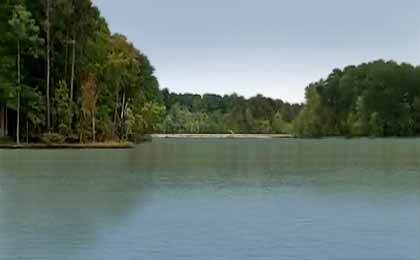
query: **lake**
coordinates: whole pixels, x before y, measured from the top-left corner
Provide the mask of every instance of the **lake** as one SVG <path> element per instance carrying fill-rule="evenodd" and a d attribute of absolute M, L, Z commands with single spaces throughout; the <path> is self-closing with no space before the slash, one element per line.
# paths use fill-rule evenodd
<path fill-rule="evenodd" d="M 336 139 L 314 140 L 284 139 L 262 140 L 180 140 L 160 139 L 129 150 L 0 150 L 0 260 L 28 259 L 35 260 L 80 259 L 98 260 L 129 259 L 176 260 L 180 259 L 239 260 L 257 259 L 272 260 L 418 260 L 420 249 L 420 139 L 360 139 L 354 140 Z"/>

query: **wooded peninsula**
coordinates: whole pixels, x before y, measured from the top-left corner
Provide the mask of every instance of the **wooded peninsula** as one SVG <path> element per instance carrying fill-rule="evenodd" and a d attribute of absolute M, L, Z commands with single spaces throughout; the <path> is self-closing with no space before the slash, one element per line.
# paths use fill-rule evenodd
<path fill-rule="evenodd" d="M 56 143 L 136 142 L 153 133 L 174 134 L 288 134 L 299 137 L 345 136 L 356 137 L 417 136 L 420 132 L 420 66 L 381 60 L 335 70 L 326 78 L 310 84 L 306 89 L 305 104 L 294 104 L 260 95 L 247 99 L 236 94 L 226 95 L 207 94 L 203 95 L 173 93 L 166 89 L 161 89 L 153 67 L 145 54 L 140 51 L 123 35 L 111 33 L 105 20 L 90 0 L 5 0 L 0 7 L 0 142 Z"/>

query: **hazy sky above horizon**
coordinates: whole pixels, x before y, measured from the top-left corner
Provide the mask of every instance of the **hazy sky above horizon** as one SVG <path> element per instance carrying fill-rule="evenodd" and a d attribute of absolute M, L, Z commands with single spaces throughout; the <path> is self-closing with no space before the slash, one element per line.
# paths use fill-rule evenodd
<path fill-rule="evenodd" d="M 419 64 L 420 50 L 420 0 L 354 0 L 350 1 L 338 0 L 181 0 L 174 1 L 168 0 L 93 0 L 107 20 L 112 31 L 124 34 L 143 52 L 148 56 L 154 66 L 162 88 L 168 88 L 172 91 L 178 92 L 230 94 L 234 92 L 248 97 L 259 93 L 268 96 L 294 102 L 302 102 L 304 97 L 304 88 L 311 82 L 327 76 L 332 69 L 382 58 Z"/>

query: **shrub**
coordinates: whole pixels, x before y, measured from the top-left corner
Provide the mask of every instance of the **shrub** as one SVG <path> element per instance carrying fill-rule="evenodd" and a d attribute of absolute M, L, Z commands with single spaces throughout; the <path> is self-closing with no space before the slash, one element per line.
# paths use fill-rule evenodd
<path fill-rule="evenodd" d="M 47 133 L 49 134 L 44 134 L 41 139 L 43 143 L 48 144 L 61 144 L 65 142 L 65 137 L 63 135 L 56 133 Z"/>

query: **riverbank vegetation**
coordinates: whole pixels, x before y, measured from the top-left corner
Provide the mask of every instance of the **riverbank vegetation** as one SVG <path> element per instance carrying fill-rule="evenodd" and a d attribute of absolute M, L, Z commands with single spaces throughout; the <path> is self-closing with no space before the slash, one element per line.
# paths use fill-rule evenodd
<path fill-rule="evenodd" d="M 203 96 L 190 94 L 178 95 L 163 89 L 163 97 L 167 113 L 159 128 L 162 133 L 208 133 L 289 134 L 300 137 L 344 136 L 357 137 L 418 136 L 420 132 L 420 68 L 406 63 L 399 63 L 392 61 L 377 60 L 373 62 L 361 64 L 357 66 L 348 66 L 343 69 L 335 69 L 326 79 L 322 79 L 309 85 L 306 89 L 305 104 L 291 104 L 278 100 L 266 98 L 261 95 L 248 99 L 235 95 L 221 96 L 208 94 Z"/>
<path fill-rule="evenodd" d="M 312 137 L 335 136 L 359 137 L 416 136 L 420 135 L 420 68 L 406 63 L 399 63 L 392 61 L 377 60 L 373 62 L 361 64 L 357 66 L 348 66 L 343 69 L 335 69 L 326 79 L 322 79 L 309 85 L 306 89 L 305 104 L 290 104 L 285 102 L 264 97 L 260 95 L 247 99 L 236 95 L 222 96 L 208 94 L 203 96 L 190 94 L 179 95 L 163 90 L 163 97 L 167 113 L 159 129 L 164 133 L 207 133 L 290 134 L 300 137 Z"/>
<path fill-rule="evenodd" d="M 399 64 L 395 62 L 380 60 L 355 66 L 349 66 L 343 69 L 336 69 L 326 78 L 309 85 L 306 89 L 306 99 L 305 106 L 299 115 L 294 121 L 294 133 L 299 136 L 310 137 L 335 136 L 348 136 L 352 137 L 363 136 L 383 137 L 390 136 L 416 136 L 420 134 L 420 68 L 405 63 Z"/>
<path fill-rule="evenodd" d="M 281 100 L 277 100 L 258 95 L 249 99 L 239 96 L 235 94 L 222 96 L 213 94 L 198 95 L 190 94 L 174 94 L 165 89 L 162 92 L 162 96 L 167 112 L 159 126 L 160 133 L 171 133 L 178 134 L 182 133 L 199 134 L 221 134 L 225 133 L 248 134 L 283 134 L 292 132 L 292 124 L 293 120 L 298 114 L 301 109 L 302 105 L 298 104 L 291 104 Z"/>
<path fill-rule="evenodd" d="M 14 136 L 18 144 L 23 139 L 30 141 L 96 142 L 115 141 L 133 139 L 153 131 L 164 108 L 160 103 L 159 83 L 154 75 L 154 70 L 147 57 L 133 46 L 124 35 L 111 33 L 104 18 L 90 0 L 4 0 L 0 8 L 0 136 Z"/>
<path fill-rule="evenodd" d="M 198 95 L 173 93 L 166 89 L 160 90 L 158 81 L 147 56 L 140 51 L 123 35 L 111 33 L 105 20 L 90 0 L 5 0 L 0 7 L 0 139 L 3 143 L 12 138 L 17 142 L 72 143 L 140 141 L 150 133 L 179 134 L 286 134 L 302 137 L 345 136 L 416 136 L 420 134 L 420 67 L 381 60 L 335 70 L 326 78 L 313 83 L 307 87 L 305 104 L 293 104 L 259 95 L 248 99 L 235 94 L 222 96 L 213 94 Z"/>

